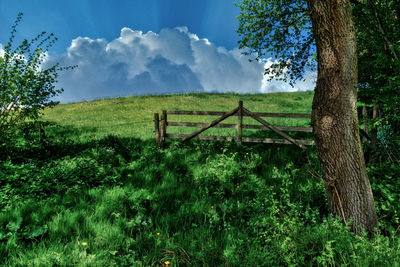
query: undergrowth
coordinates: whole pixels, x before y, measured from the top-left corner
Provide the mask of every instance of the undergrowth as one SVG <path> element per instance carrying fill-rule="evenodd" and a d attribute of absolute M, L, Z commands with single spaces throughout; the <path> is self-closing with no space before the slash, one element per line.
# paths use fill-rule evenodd
<path fill-rule="evenodd" d="M 183 145 L 176 142 L 170 142 L 163 148 L 157 148 L 154 141 L 115 136 L 95 137 L 82 141 L 67 134 L 74 130 L 53 125 L 45 142 L 40 142 L 34 137 L 25 139 L 24 143 L 9 150 L 9 156 L 0 161 L 0 264 L 4 266 L 240 266 L 399 266 L 400 258 L 399 214 L 400 208 L 399 169 L 394 165 L 369 168 L 380 224 L 375 237 L 355 236 L 342 221 L 329 215 L 323 185 L 309 174 L 310 169 L 318 172 L 316 156 L 312 148 L 304 153 L 293 146 L 263 145 L 237 145 L 233 143 L 193 141 Z"/>

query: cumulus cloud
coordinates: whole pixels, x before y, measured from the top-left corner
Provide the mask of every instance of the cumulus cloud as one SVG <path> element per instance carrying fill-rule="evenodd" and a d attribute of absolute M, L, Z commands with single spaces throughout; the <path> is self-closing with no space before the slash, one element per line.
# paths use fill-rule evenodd
<path fill-rule="evenodd" d="M 229 50 L 219 47 L 205 39 L 200 38 L 185 27 L 179 27 L 172 29 L 162 29 L 159 34 L 150 31 L 146 33 L 128 28 L 123 28 L 119 37 L 111 41 L 103 39 L 93 39 L 86 37 L 79 37 L 73 40 L 66 53 L 57 58 L 48 59 L 46 64 L 53 64 L 57 61 L 62 66 L 79 65 L 75 69 L 60 72 L 58 87 L 64 87 L 64 93 L 58 97 L 61 102 L 69 102 L 99 98 L 132 95 L 181 93 L 194 92 L 215 92 L 258 93 L 285 91 L 312 90 L 314 82 L 308 79 L 311 73 L 306 73 L 306 82 L 299 83 L 293 88 L 283 82 L 269 81 L 263 76 L 265 64 L 271 64 L 271 59 L 264 62 L 251 62 L 237 49 Z"/>
<path fill-rule="evenodd" d="M 285 92 L 306 91 L 314 89 L 317 78 L 317 71 L 306 71 L 302 79 L 298 81 L 292 86 L 286 82 L 279 80 L 275 79 L 271 80 L 269 75 L 264 75 L 262 81 L 262 85 L 259 91 L 262 93 Z M 278 62 L 268 59 L 265 63 L 264 68 L 266 69 L 273 64 Z"/>

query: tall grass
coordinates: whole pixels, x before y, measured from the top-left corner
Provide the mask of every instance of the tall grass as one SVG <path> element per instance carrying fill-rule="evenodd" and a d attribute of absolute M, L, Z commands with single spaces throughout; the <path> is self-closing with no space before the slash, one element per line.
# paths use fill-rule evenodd
<path fill-rule="evenodd" d="M 387 178 L 380 177 L 381 171 L 369 169 L 382 228 L 373 238 L 353 235 L 340 219 L 329 217 L 323 184 L 308 174 L 310 170 L 319 171 L 313 147 L 304 152 L 293 146 L 250 144 L 240 146 L 227 142 L 213 142 L 194 140 L 184 145 L 170 139 L 165 148 L 158 149 L 155 144 L 153 129 L 153 113 L 166 109 L 209 110 L 227 111 L 234 108 L 240 98 L 250 110 L 264 112 L 290 112 L 309 113 L 312 93 L 267 95 L 206 95 L 160 96 L 113 99 L 63 105 L 47 111 L 44 118 L 52 122 L 46 127 L 47 141 L 39 143 L 37 132 L 33 132 L 24 144 L 7 159 L 0 162 L 0 265 L 7 266 L 285 266 L 305 265 L 310 266 L 399 266 L 400 259 L 399 214 L 399 183 L 394 180 L 399 170 L 395 167 Z M 202 117 L 190 117 L 196 120 Z"/>

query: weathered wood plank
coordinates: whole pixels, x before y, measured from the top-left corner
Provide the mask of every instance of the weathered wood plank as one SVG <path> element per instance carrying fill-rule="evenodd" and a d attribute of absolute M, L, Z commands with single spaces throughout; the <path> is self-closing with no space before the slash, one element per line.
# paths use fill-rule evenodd
<path fill-rule="evenodd" d="M 312 128 L 310 127 L 289 126 L 276 126 L 274 127 L 282 131 L 284 131 L 291 132 L 289 131 L 298 132 L 312 132 Z M 174 126 L 195 127 L 203 127 L 209 124 L 207 123 L 202 123 L 182 122 L 167 122 L 167 126 Z M 270 130 L 269 128 L 262 125 L 249 125 L 243 124 L 241 128 L 250 129 Z M 214 128 L 236 128 L 238 124 L 227 124 L 222 123 L 215 125 Z"/>
<path fill-rule="evenodd" d="M 288 140 L 284 139 L 263 138 L 262 138 L 243 138 L 243 142 L 265 143 L 280 144 L 294 144 Z M 310 146 L 315 144 L 314 141 L 315 140 L 301 140 L 295 139 L 296 142 L 302 145 L 306 145 Z"/>
<path fill-rule="evenodd" d="M 176 126 L 193 127 L 203 127 L 208 125 L 208 123 L 201 123 L 183 122 L 168 122 L 167 126 Z M 234 128 L 238 125 L 234 124 L 222 124 L 222 123 L 214 126 L 214 128 Z"/>
<path fill-rule="evenodd" d="M 224 114 L 224 115 L 208 124 L 208 125 L 194 132 L 188 136 L 183 139 L 182 142 L 183 142 L 196 136 L 202 132 L 212 127 L 220 122 L 233 115 L 238 111 L 238 107 L 233 110 Z"/>
<path fill-rule="evenodd" d="M 161 122 L 161 139 L 160 137 L 161 143 L 165 141 L 165 139 L 167 132 L 166 128 L 167 126 L 167 111 L 165 110 L 162 111 Z"/>
<path fill-rule="evenodd" d="M 259 117 L 255 114 L 243 107 L 243 112 L 262 124 L 283 137 L 288 140 L 292 143 L 303 149 L 305 149 L 305 147 L 294 139 L 288 135 L 281 131 L 264 120 Z"/>
<path fill-rule="evenodd" d="M 167 111 L 167 114 L 176 115 L 212 115 L 221 116 L 225 114 L 225 112 L 213 111 Z"/>
<path fill-rule="evenodd" d="M 236 141 L 237 139 L 237 137 L 221 136 L 206 136 L 198 135 L 191 138 L 192 139 L 211 140 L 226 141 Z M 167 137 L 172 138 L 184 139 L 185 138 L 191 135 L 187 134 L 167 134 Z"/>
<path fill-rule="evenodd" d="M 259 117 L 274 117 L 291 118 L 311 118 L 311 115 L 309 114 L 291 113 L 266 113 L 254 112 L 252 113 Z"/>
<path fill-rule="evenodd" d="M 155 130 L 156 142 L 159 147 L 160 144 L 160 137 L 159 120 L 159 114 L 157 113 L 155 113 L 154 116 Z"/>
<path fill-rule="evenodd" d="M 283 144 L 293 144 L 293 143 L 285 139 L 262 138 L 254 138 L 242 137 L 242 142 L 264 143 Z M 236 141 L 238 137 L 220 136 L 208 136 L 198 135 L 192 138 L 194 139 L 207 140 L 229 141 Z M 169 138 L 173 138 L 182 139 L 190 135 L 188 134 L 167 134 L 168 139 Z M 299 144 L 306 145 L 314 145 L 314 141 L 312 140 L 299 140 L 295 139 Z"/>
<path fill-rule="evenodd" d="M 286 113 L 266 113 L 254 112 L 255 115 L 259 117 L 272 117 L 293 118 L 311 118 L 311 115 L 309 114 Z M 167 114 L 176 115 L 209 115 L 222 116 L 226 113 L 225 112 L 213 111 L 167 111 L 166 110 Z M 243 116 L 249 116 L 244 114 L 243 114 Z"/>
<path fill-rule="evenodd" d="M 238 134 L 238 144 L 241 144 L 242 142 L 242 133 L 243 117 L 243 111 L 242 113 L 243 106 L 243 102 L 241 101 L 239 101 L 238 118 L 237 132 Z"/>

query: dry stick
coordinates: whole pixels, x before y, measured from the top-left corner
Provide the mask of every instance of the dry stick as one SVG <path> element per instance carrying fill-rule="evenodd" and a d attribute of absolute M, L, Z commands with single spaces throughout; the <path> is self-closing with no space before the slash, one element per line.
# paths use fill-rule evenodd
<path fill-rule="evenodd" d="M 339 202 L 339 205 L 343 219 L 346 225 L 347 225 L 347 223 L 345 217 L 343 208 L 340 197 L 339 196 L 337 189 L 335 185 L 331 185 L 334 187 L 336 194 L 337 197 Z"/>
<path fill-rule="evenodd" d="M 45 127 L 43 123 L 40 123 L 40 140 L 42 143 L 45 139 Z"/>
<path fill-rule="evenodd" d="M 202 132 L 212 127 L 220 122 L 233 115 L 237 112 L 239 108 L 238 107 L 233 110 L 224 114 L 223 116 L 215 120 L 206 126 L 194 132 L 188 136 L 184 138 L 183 138 L 181 142 L 185 142 L 185 141 L 194 137 L 198 135 Z"/>
<path fill-rule="evenodd" d="M 347 225 L 342 204 L 336 185 L 337 177 L 329 182 L 326 182 L 325 181 L 326 185 L 333 187 L 335 191 L 337 198 L 338 198 L 339 206 L 341 213 L 343 219 L 346 225 Z M 328 162 L 326 163 L 329 163 L 329 168 L 333 169 L 335 168 L 332 163 Z"/>
<path fill-rule="evenodd" d="M 265 126 L 269 128 L 273 131 L 277 133 L 292 143 L 303 149 L 305 149 L 305 147 L 299 143 L 294 139 L 288 135 L 279 130 L 275 127 L 268 123 L 264 120 L 257 116 L 256 115 L 245 108 L 243 106 L 243 112 L 251 117 Z"/>
<path fill-rule="evenodd" d="M 323 182 L 324 182 L 323 178 L 318 174 L 318 172 L 313 169 L 307 169 L 307 172 L 314 178 Z M 311 161 L 309 156 L 309 152 L 307 152 L 307 157 L 309 165 L 312 166 Z"/>
<path fill-rule="evenodd" d="M 308 170 L 309 174 L 311 174 L 311 176 L 322 181 L 324 183 L 331 186 L 335 189 L 336 196 L 338 199 L 340 209 L 342 217 L 346 225 L 347 225 L 341 200 L 339 196 L 338 191 L 335 185 L 334 186 L 334 181 L 330 183 L 325 182 L 324 180 L 315 170 L 311 169 L 312 170 Z M 310 165 L 311 167 L 311 163 L 308 151 L 307 154 L 307 158 Z"/>
<path fill-rule="evenodd" d="M 393 239 L 394 237 L 400 229 L 400 224 L 394 233 L 393 235 Z"/>

